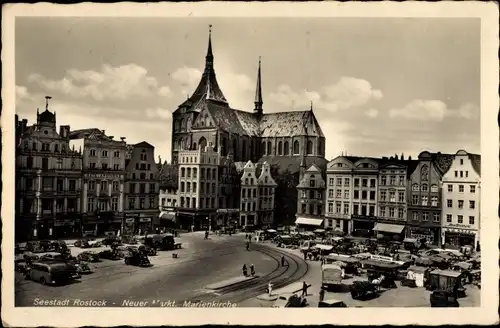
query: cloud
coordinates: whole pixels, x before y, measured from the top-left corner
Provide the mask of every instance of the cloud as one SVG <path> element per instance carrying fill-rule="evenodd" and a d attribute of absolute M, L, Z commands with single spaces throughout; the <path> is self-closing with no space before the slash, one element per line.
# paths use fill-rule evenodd
<path fill-rule="evenodd" d="M 439 100 L 421 100 L 417 99 L 412 101 L 400 108 L 393 108 L 389 110 L 389 117 L 394 118 L 400 118 L 424 121 L 435 121 L 437 122 L 442 121 L 447 117 L 453 117 L 469 119 L 475 117 L 479 112 L 479 108 L 473 104 L 468 103 L 463 105 L 457 109 L 452 109 L 448 108 L 447 104 Z"/>
<path fill-rule="evenodd" d="M 378 110 L 374 108 L 371 108 L 367 110 L 366 109 L 365 113 L 368 117 L 373 118 L 377 117 L 379 113 L 379 111 Z"/>
<path fill-rule="evenodd" d="M 383 95 L 381 91 L 373 88 L 371 84 L 367 80 L 351 77 L 341 77 L 337 83 L 324 86 L 315 91 L 306 90 L 294 91 L 289 85 L 282 85 L 268 95 L 269 100 L 278 107 L 283 107 L 283 109 L 301 109 L 308 108 L 312 100 L 315 108 L 319 108 L 331 112 L 356 108 L 364 106 L 375 100 L 383 99 Z"/>
<path fill-rule="evenodd" d="M 95 100 L 100 101 L 107 99 L 116 99 L 123 100 L 138 96 L 143 97 L 149 97 L 155 95 L 166 96 L 171 97 L 171 92 L 168 86 L 160 86 L 156 78 L 148 75 L 147 71 L 144 67 L 134 64 L 129 64 L 115 67 L 104 64 L 99 71 L 91 70 L 85 70 L 69 69 L 64 77 L 58 80 L 51 80 L 39 74 L 32 74 L 28 76 L 28 81 L 36 84 L 44 90 L 54 92 L 59 92 L 68 96 L 79 99 L 89 97 Z"/>
<path fill-rule="evenodd" d="M 172 79 L 176 82 L 180 83 L 180 85 L 184 93 L 193 92 L 202 76 L 202 71 L 198 70 L 199 69 L 184 66 L 178 69 L 171 74 Z"/>
<path fill-rule="evenodd" d="M 16 99 L 23 99 L 29 97 L 29 94 L 27 88 L 24 86 L 18 86 L 16 85 L 15 89 L 16 95 Z"/>
<path fill-rule="evenodd" d="M 170 120 L 172 115 L 172 112 L 169 110 L 162 108 L 147 108 L 145 111 L 147 117 L 152 119 L 159 118 L 166 120 Z"/>

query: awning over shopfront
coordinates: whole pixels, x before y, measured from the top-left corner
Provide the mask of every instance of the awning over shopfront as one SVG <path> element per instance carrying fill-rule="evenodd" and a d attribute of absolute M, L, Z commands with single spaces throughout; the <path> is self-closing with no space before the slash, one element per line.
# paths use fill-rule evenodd
<path fill-rule="evenodd" d="M 171 220 L 175 220 L 176 214 L 175 212 L 160 212 L 159 217 L 160 219 Z"/>
<path fill-rule="evenodd" d="M 323 219 L 307 218 L 303 218 L 299 217 L 295 222 L 296 225 L 306 225 L 317 226 L 321 226 L 323 222 Z"/>
<path fill-rule="evenodd" d="M 383 232 L 399 234 L 400 233 L 403 231 L 404 227 L 403 225 L 399 225 L 382 223 L 377 223 L 373 229 L 373 231 Z"/>

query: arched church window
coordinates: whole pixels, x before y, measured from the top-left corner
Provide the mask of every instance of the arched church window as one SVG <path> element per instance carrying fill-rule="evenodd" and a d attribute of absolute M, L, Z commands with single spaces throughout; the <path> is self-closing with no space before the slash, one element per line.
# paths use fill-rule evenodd
<path fill-rule="evenodd" d="M 272 155 L 272 145 L 270 141 L 268 141 L 267 144 L 267 153 L 268 157 L 270 155 Z"/>
<path fill-rule="evenodd" d="M 181 131 L 184 130 L 185 130 L 185 123 L 184 119 L 181 119 L 180 122 L 180 127 Z"/>
<path fill-rule="evenodd" d="M 233 150 L 233 155 L 235 160 L 239 160 L 239 154 L 237 144 L 237 140 L 235 139 L 233 139 L 233 146 L 232 144 Z"/>
<path fill-rule="evenodd" d="M 283 146 L 281 141 L 279 141 L 278 144 L 278 155 L 282 155 L 282 150 L 283 152 L 282 146 Z"/>
<path fill-rule="evenodd" d="M 203 151 L 207 145 L 207 141 L 205 137 L 201 137 L 198 142 L 200 148 L 201 147 Z"/>
<path fill-rule="evenodd" d="M 284 155 L 289 155 L 289 143 L 290 142 L 286 141 L 284 143 L 284 152 L 283 150 Z"/>
<path fill-rule="evenodd" d="M 191 128 L 192 121 L 191 118 L 188 118 L 187 121 L 187 130 L 190 130 Z"/>
<path fill-rule="evenodd" d="M 313 142 L 310 140 L 308 140 L 307 143 L 307 154 L 309 155 L 313 154 Z"/>
<path fill-rule="evenodd" d="M 266 142 L 262 142 L 261 145 L 261 156 L 265 155 L 266 153 Z"/>
<path fill-rule="evenodd" d="M 199 149 L 197 147 L 197 143 L 195 142 L 194 141 L 193 148 L 195 150 Z"/>
<path fill-rule="evenodd" d="M 247 147 L 246 149 L 247 145 L 247 144 L 246 140 L 243 140 L 242 143 L 242 159 L 245 160 L 246 160 L 247 154 Z"/>
<path fill-rule="evenodd" d="M 228 151 L 227 146 L 227 140 L 228 139 L 224 138 L 222 140 L 222 147 L 221 151 L 223 156 L 226 156 Z"/>
<path fill-rule="evenodd" d="M 297 139 L 293 144 L 293 153 L 294 155 L 298 155 L 300 153 L 300 149 L 299 149 L 300 147 L 299 142 Z"/>
<path fill-rule="evenodd" d="M 179 131 L 179 121 L 176 119 L 174 122 L 174 131 Z"/>

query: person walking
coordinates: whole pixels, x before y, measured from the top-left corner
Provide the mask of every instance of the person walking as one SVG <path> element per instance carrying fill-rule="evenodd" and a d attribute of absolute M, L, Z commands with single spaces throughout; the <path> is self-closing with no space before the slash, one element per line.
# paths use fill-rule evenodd
<path fill-rule="evenodd" d="M 243 274 L 246 278 L 247 274 L 247 267 L 245 263 L 243 266 L 242 272 L 243 270 Z"/>
<path fill-rule="evenodd" d="M 303 254 L 304 260 L 307 260 L 307 252 L 304 251 Z"/>
<path fill-rule="evenodd" d="M 282 267 L 285 266 L 285 258 L 282 254 L 281 259 L 281 265 Z"/>
<path fill-rule="evenodd" d="M 307 291 L 308 287 L 307 283 L 304 280 L 302 290 L 302 297 L 306 296 L 308 295 Z"/>
<path fill-rule="evenodd" d="M 250 267 L 250 271 L 252 278 L 255 274 L 255 269 L 253 264 L 251 264 Z"/>
<path fill-rule="evenodd" d="M 319 302 L 322 302 L 324 300 L 325 292 L 324 288 L 321 288 L 319 294 Z"/>
<path fill-rule="evenodd" d="M 271 296 L 272 294 L 272 289 L 273 285 L 270 281 L 268 284 L 268 295 Z"/>

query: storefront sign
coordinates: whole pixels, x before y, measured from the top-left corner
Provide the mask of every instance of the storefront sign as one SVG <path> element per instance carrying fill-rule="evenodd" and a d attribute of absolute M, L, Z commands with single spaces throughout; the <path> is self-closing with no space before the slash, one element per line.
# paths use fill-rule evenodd
<path fill-rule="evenodd" d="M 151 222 L 151 217 L 142 217 L 138 220 L 141 222 Z"/>
<path fill-rule="evenodd" d="M 125 217 L 135 217 L 133 218 L 137 217 L 137 214 L 125 214 Z"/>
<path fill-rule="evenodd" d="M 101 179 L 106 179 L 110 180 L 115 179 L 119 179 L 120 177 L 120 175 L 116 174 L 95 173 L 90 173 L 86 175 L 86 178 Z"/>
<path fill-rule="evenodd" d="M 328 219 L 343 220 L 349 220 L 350 218 L 350 216 L 345 214 L 336 214 L 334 215 L 328 215 L 324 216 Z"/>
<path fill-rule="evenodd" d="M 217 213 L 221 214 L 232 213 L 238 213 L 239 211 L 239 209 L 217 209 Z"/>
<path fill-rule="evenodd" d="M 429 235 L 433 235 L 432 230 L 428 228 L 410 228 L 411 235 L 412 234 Z"/>
<path fill-rule="evenodd" d="M 351 215 L 351 218 L 355 220 L 364 220 L 375 221 L 376 219 L 376 217 L 375 216 L 371 216 L 355 215 Z"/>
<path fill-rule="evenodd" d="M 164 206 L 162 207 L 162 211 L 166 211 L 164 212 L 169 211 L 173 211 L 176 209 L 172 207 L 168 207 Z"/>
<path fill-rule="evenodd" d="M 473 226 L 469 225 L 461 224 L 450 224 L 445 226 L 448 228 L 452 228 L 465 229 L 473 229 Z"/>
<path fill-rule="evenodd" d="M 127 218 L 125 221 L 125 222 L 131 224 L 129 223 L 134 223 L 135 219 L 134 221 L 134 218 Z"/>
<path fill-rule="evenodd" d="M 64 221 L 58 220 L 60 221 L 55 221 L 54 226 L 74 226 L 75 224 L 75 222 L 74 221 L 66 220 L 68 221 Z"/>

